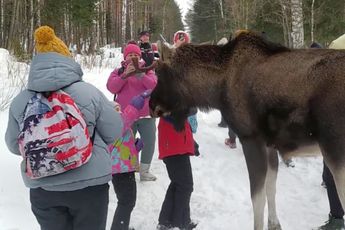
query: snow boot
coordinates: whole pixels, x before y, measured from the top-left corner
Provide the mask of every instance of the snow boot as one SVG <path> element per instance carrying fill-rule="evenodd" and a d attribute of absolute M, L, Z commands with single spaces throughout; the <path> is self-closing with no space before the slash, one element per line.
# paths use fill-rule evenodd
<path fill-rule="evenodd" d="M 319 227 L 318 230 L 345 230 L 344 221 L 344 219 L 342 218 L 336 218 L 329 214 L 329 218 L 328 221 L 325 222 L 325 224 Z"/>
<path fill-rule="evenodd" d="M 150 166 L 150 164 L 141 163 L 140 166 L 139 173 L 140 177 L 140 181 L 154 181 L 158 178 L 149 172 Z"/>

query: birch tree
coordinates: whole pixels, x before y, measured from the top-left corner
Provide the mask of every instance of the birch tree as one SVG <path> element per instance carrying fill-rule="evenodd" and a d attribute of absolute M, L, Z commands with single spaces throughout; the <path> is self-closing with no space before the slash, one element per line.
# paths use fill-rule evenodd
<path fill-rule="evenodd" d="M 304 45 L 304 32 L 303 19 L 303 15 L 302 0 L 291 0 L 291 26 L 292 31 L 291 34 L 292 38 L 293 48 L 302 48 Z"/>
<path fill-rule="evenodd" d="M 41 26 L 41 0 L 37 0 L 38 9 L 37 12 L 37 25 L 40 26 Z"/>
<path fill-rule="evenodd" d="M 314 12 L 315 0 L 312 0 L 311 7 L 311 26 L 310 24 L 311 30 L 311 40 L 312 42 L 316 41 L 314 39 L 314 29 L 315 25 L 314 20 Z"/>
<path fill-rule="evenodd" d="M 122 5 L 122 25 L 121 23 L 122 29 L 122 33 L 121 40 L 122 38 L 122 43 L 125 43 L 126 39 L 126 26 L 127 10 L 127 0 L 123 0 Z"/>
<path fill-rule="evenodd" d="M 0 18 L 0 46 L 3 46 L 4 38 L 5 38 L 4 35 L 4 27 L 5 29 L 4 22 L 4 8 L 5 8 L 4 4 L 4 0 L 0 0 L 0 15 L 1 13 Z"/>
<path fill-rule="evenodd" d="M 281 18 L 281 23 L 283 28 L 284 40 L 284 44 L 289 47 L 291 47 L 293 46 L 291 29 L 291 19 L 292 21 L 291 12 L 291 2 L 288 0 L 280 0 L 281 12 L 280 16 Z"/>
<path fill-rule="evenodd" d="M 133 40 L 135 37 L 134 22 L 135 18 L 134 17 L 135 1 L 131 0 L 129 4 L 128 5 L 129 22 L 130 39 Z"/>

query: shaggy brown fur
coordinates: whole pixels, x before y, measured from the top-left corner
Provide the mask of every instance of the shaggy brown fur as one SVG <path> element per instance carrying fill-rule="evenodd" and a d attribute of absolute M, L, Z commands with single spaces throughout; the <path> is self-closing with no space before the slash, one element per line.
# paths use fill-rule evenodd
<path fill-rule="evenodd" d="M 271 151 L 266 151 L 267 147 L 276 148 L 282 155 L 301 146 L 316 143 L 320 145 L 324 158 L 335 178 L 337 187 L 345 188 L 345 77 L 345 51 L 341 51 L 321 49 L 308 49 L 292 50 L 280 45 L 269 42 L 256 33 L 248 32 L 240 34 L 224 46 L 210 45 L 185 45 L 172 51 L 162 49 L 163 56 L 168 58 L 159 63 L 156 72 L 158 76 L 158 84 L 151 96 L 150 107 L 155 115 L 169 112 L 178 122 L 177 129 L 181 129 L 189 107 L 196 107 L 206 110 L 212 108 L 219 109 L 227 122 L 239 136 L 242 144 L 249 172 L 254 209 L 258 206 L 260 210 L 262 205 L 253 198 L 265 188 L 266 174 L 270 166 L 275 170 L 276 165 L 267 165 L 267 156 Z M 262 229 L 261 214 L 255 213 L 255 229 Z M 345 208 L 345 189 L 339 189 L 338 194 Z M 271 229 L 279 229 L 279 222 L 277 221 Z M 259 200 L 263 199 L 260 194 Z"/>

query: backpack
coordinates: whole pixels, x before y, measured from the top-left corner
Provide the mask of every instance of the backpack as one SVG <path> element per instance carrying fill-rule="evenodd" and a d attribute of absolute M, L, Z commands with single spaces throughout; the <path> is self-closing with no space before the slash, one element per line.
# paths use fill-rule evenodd
<path fill-rule="evenodd" d="M 29 101 L 26 107 L 23 121 L 20 128 L 21 131 L 18 138 L 19 149 L 26 163 L 26 175 L 32 179 L 37 179 L 58 174 L 63 173 L 69 170 L 77 168 L 88 162 L 91 156 L 92 150 L 92 141 L 90 138 L 85 120 L 83 118 L 81 113 L 73 99 L 66 93 L 61 90 L 52 92 L 46 96 L 42 93 L 36 93 Z"/>

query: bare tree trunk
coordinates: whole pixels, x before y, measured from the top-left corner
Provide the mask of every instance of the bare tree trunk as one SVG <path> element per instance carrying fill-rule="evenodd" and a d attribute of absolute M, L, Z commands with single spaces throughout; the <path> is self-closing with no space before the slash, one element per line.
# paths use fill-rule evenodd
<path fill-rule="evenodd" d="M 167 0 L 164 1 L 163 9 L 163 13 L 162 26 L 162 33 L 164 36 L 165 32 L 165 23 L 166 19 L 165 21 L 166 10 Z"/>
<path fill-rule="evenodd" d="M 314 42 L 314 29 L 315 25 L 314 20 L 314 6 L 315 0 L 312 0 L 311 9 L 311 41 Z"/>
<path fill-rule="evenodd" d="M 7 49 L 13 51 L 14 49 L 14 43 L 15 43 L 19 40 L 17 36 L 15 34 L 17 30 L 17 17 L 19 13 L 19 2 L 18 0 L 14 0 L 13 5 L 13 13 L 11 19 L 10 30 L 7 43 Z"/>
<path fill-rule="evenodd" d="M 100 26 L 102 22 L 101 12 L 101 8 L 103 3 L 103 1 L 100 1 L 97 6 L 97 19 L 95 27 L 96 41 L 95 40 L 96 46 L 101 46 L 100 41 L 101 37 L 100 28 L 102 26 Z"/>
<path fill-rule="evenodd" d="M 99 19 L 100 17 L 99 24 L 98 32 L 99 34 L 99 42 L 100 42 L 99 46 L 103 46 L 106 43 L 104 34 L 105 26 L 105 4 L 103 0 L 100 4 L 99 13 Z"/>
<path fill-rule="evenodd" d="M 217 33 L 218 29 L 217 26 L 217 22 L 218 21 L 214 20 L 214 30 L 215 44 L 218 40 Z M 216 12 L 215 8 L 213 11 L 214 15 L 216 14 L 215 10 Z"/>
<path fill-rule="evenodd" d="M 219 0 L 220 11 L 221 15 L 221 31 L 222 35 L 221 35 L 222 37 L 225 36 L 225 19 L 224 12 L 223 1 L 221 0 Z"/>
<path fill-rule="evenodd" d="M 87 52 L 89 54 L 94 54 L 96 47 L 96 42 L 97 36 L 89 36 L 89 46 Z M 96 34 L 96 26 L 94 23 L 89 30 L 90 32 L 90 34 Z"/>
<path fill-rule="evenodd" d="M 28 37 L 28 52 L 31 53 L 33 52 L 33 39 L 34 23 L 34 17 L 35 19 L 34 14 L 35 16 L 34 11 L 34 0 L 30 0 L 30 27 Z"/>
<path fill-rule="evenodd" d="M 127 9 L 127 0 L 123 0 L 122 6 L 122 10 L 123 14 L 122 17 L 122 33 L 121 40 L 122 38 L 122 43 L 125 43 L 126 41 L 126 25 Z"/>
<path fill-rule="evenodd" d="M 1 48 L 4 44 L 4 0 L 0 0 L 0 8 L 1 10 L 0 15 L 1 13 L 0 20 L 0 46 Z"/>
<path fill-rule="evenodd" d="M 222 0 L 219 0 L 219 4 L 220 8 L 221 18 L 224 19 L 223 5 L 223 4 Z"/>
<path fill-rule="evenodd" d="M 81 36 L 81 32 L 79 26 L 80 25 L 75 25 L 73 26 L 74 30 L 72 31 L 74 31 L 73 35 L 74 35 L 73 37 L 75 38 L 76 50 L 77 48 L 76 52 L 79 54 L 83 53 L 82 52 Z"/>
<path fill-rule="evenodd" d="M 112 34 L 111 33 L 109 37 L 108 35 L 108 43 L 113 43 L 117 46 L 119 46 L 123 44 L 122 39 L 122 28 L 123 10 L 123 0 L 117 0 L 116 2 L 111 4 L 112 6 L 112 8 L 110 12 L 115 16 L 111 18 L 111 20 Z M 109 28 L 106 29 L 109 30 Z M 107 33 L 109 32 L 108 30 Z"/>
<path fill-rule="evenodd" d="M 148 12 L 148 8 L 146 7 L 148 7 L 146 3 L 144 5 L 144 27 L 145 31 L 149 26 L 148 25 L 148 16 L 147 18 Z"/>
<path fill-rule="evenodd" d="M 37 22 L 38 26 L 41 26 L 41 0 L 37 0 L 38 9 L 37 12 Z"/>
<path fill-rule="evenodd" d="M 281 9 L 282 13 L 282 22 L 284 37 L 284 42 L 286 46 L 291 47 L 292 47 L 291 36 L 291 17 L 289 17 L 290 7 L 289 1 L 288 3 L 287 0 L 280 0 Z"/>
<path fill-rule="evenodd" d="M 245 6 L 245 29 L 248 29 L 249 25 L 248 20 L 249 22 L 249 4 L 246 0 L 245 4 L 244 8 Z"/>
<path fill-rule="evenodd" d="M 134 6 L 135 2 L 133 0 L 129 0 L 128 7 L 129 19 L 129 23 L 130 29 L 129 27 L 130 34 L 130 38 L 131 40 L 134 39 L 135 35 L 134 34 Z"/>
<path fill-rule="evenodd" d="M 303 21 L 303 17 L 302 0 L 291 0 L 291 10 L 292 34 L 291 32 L 293 44 L 293 48 L 302 48 L 304 45 L 304 32 Z"/>

